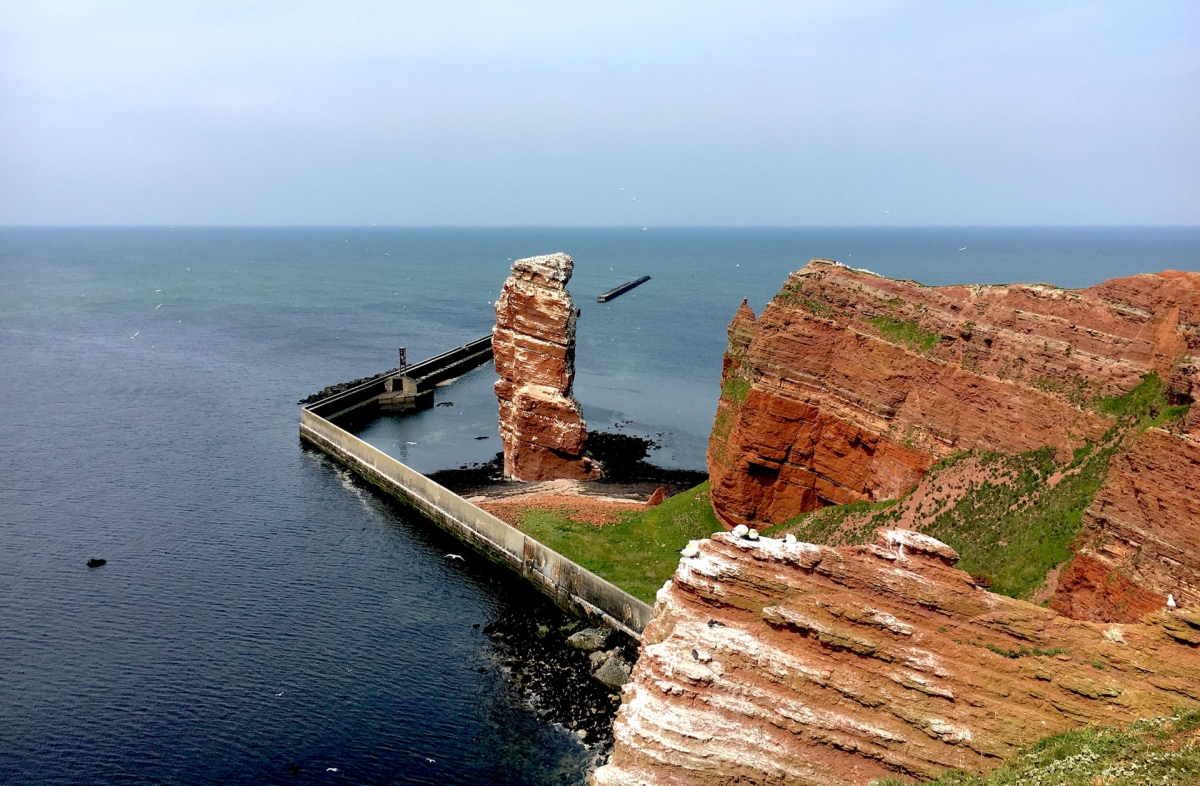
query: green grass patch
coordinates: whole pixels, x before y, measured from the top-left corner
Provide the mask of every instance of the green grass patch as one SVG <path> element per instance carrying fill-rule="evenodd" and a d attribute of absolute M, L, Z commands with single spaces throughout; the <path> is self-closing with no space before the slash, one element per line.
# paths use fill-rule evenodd
<path fill-rule="evenodd" d="M 851 541 L 837 536 L 846 518 L 854 514 L 869 514 L 889 509 L 897 504 L 896 500 L 875 503 L 862 501 L 823 508 L 803 514 L 781 524 L 770 527 L 762 532 L 769 537 L 780 537 L 790 532 L 802 541 L 821 544 L 838 545 Z"/>
<path fill-rule="evenodd" d="M 740 407 L 749 391 L 751 384 L 749 380 L 741 376 L 731 376 L 722 384 L 722 396 L 731 402 L 735 408 Z"/>
<path fill-rule="evenodd" d="M 864 321 L 878 328 L 890 343 L 903 344 L 926 352 L 939 342 L 940 336 L 921 327 L 920 322 L 901 320 L 886 316 L 865 319 Z"/>
<path fill-rule="evenodd" d="M 642 512 L 630 512 L 620 522 L 599 527 L 573 521 L 567 517 L 569 511 L 528 510 L 520 518 L 520 529 L 544 544 L 648 603 L 653 603 L 656 591 L 674 574 L 679 562 L 678 552 L 691 540 L 709 537 L 714 532 L 724 530 L 712 511 L 710 485 L 706 483 L 670 498 L 661 505 Z"/>
<path fill-rule="evenodd" d="M 1182 786 L 1200 784 L 1200 745 L 1196 745 L 1195 730 L 1200 723 L 1200 710 L 1180 710 L 1170 717 L 1137 721 L 1123 729 L 1092 727 L 1049 736 L 1023 750 L 1018 757 L 986 775 L 977 776 L 953 770 L 930 782 L 929 786 L 1119 786 Z M 899 786 L 908 782 L 899 779 L 874 781 L 874 786 Z"/>
<path fill-rule="evenodd" d="M 1064 477 L 1054 488 L 1045 488 L 1046 481 L 1059 468 L 1053 461 L 1053 449 L 1047 448 L 1012 457 L 995 454 L 983 455 L 984 463 L 1004 472 L 1003 481 L 982 483 L 950 509 L 940 513 L 920 531 L 953 546 L 963 557 L 956 566 L 991 582 L 993 591 L 1014 597 L 1026 597 L 1042 584 L 1050 570 L 1071 557 L 1069 546 L 1080 530 L 1082 516 L 1106 476 L 1116 444 L 1086 456 L 1076 471 Z"/>
<path fill-rule="evenodd" d="M 1189 409 L 1189 405 L 1167 406 L 1165 385 L 1155 372 L 1143 376 L 1142 382 L 1130 392 L 1119 396 L 1104 397 L 1096 399 L 1092 402 L 1092 407 L 1102 413 L 1116 417 L 1123 425 L 1134 424 L 1144 427 L 1161 427 L 1182 418 Z"/>

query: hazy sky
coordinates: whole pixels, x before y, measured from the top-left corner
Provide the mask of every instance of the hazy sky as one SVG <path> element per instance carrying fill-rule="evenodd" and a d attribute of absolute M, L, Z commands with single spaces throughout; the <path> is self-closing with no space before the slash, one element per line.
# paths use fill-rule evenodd
<path fill-rule="evenodd" d="M 0 224 L 705 225 L 1200 224 L 1200 2 L 1182 2 L 593 2 L 249 3 L 0 1 Z"/>

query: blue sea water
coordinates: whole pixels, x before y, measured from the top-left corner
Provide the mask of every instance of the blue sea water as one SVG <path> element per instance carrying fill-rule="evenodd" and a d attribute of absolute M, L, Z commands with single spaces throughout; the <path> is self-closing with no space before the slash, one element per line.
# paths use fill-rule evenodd
<path fill-rule="evenodd" d="M 663 435 L 654 462 L 702 470 L 707 433 L 715 410 L 726 325 L 744 296 L 757 313 L 790 273 L 815 256 L 929 284 L 1043 281 L 1079 288 L 1115 276 L 1169 269 L 1200 270 L 1200 229 L 793 229 L 663 230 L 165 229 L 0 229 L 0 783 L 64 783 L 578 783 L 592 755 L 572 733 L 542 723 L 512 688 L 474 624 L 541 602 L 513 577 L 477 559 L 464 565 L 441 556 L 459 546 L 423 521 L 381 499 L 333 463 L 299 445 L 297 401 L 326 385 L 392 368 L 399 345 L 419 360 L 488 332 L 494 301 L 513 257 L 564 250 L 577 261 L 570 288 L 580 306 L 576 394 L 593 429 L 629 421 L 628 432 Z M 489 366 L 438 390 L 439 407 L 414 417 L 380 419 L 363 436 L 424 472 L 490 458 L 499 448 Z M 643 274 L 653 281 L 607 305 L 594 302 L 596 294 Z M 109 560 L 101 569 L 83 566 L 92 555 Z"/>

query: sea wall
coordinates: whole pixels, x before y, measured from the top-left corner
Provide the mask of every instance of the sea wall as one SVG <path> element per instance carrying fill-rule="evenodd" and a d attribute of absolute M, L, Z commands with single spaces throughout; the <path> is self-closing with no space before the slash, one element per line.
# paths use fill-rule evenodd
<path fill-rule="evenodd" d="M 651 618 L 652 610 L 648 605 L 400 462 L 306 408 L 301 411 L 300 437 L 382 490 L 413 506 L 429 519 L 485 556 L 514 570 L 567 611 L 600 620 L 637 638 Z"/>

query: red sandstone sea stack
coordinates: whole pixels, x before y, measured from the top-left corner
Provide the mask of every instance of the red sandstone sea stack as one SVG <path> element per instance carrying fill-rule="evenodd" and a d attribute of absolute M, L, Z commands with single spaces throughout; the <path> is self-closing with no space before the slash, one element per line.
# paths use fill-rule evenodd
<path fill-rule="evenodd" d="M 601 475 L 599 465 L 583 454 L 588 434 L 579 404 L 573 396 L 576 322 L 579 314 L 566 287 L 573 271 L 573 261 L 567 254 L 559 253 L 516 260 L 495 305 L 497 321 L 493 331 L 493 351 L 499 380 L 494 384 L 499 403 L 500 430 L 504 448 L 504 476 L 512 480 L 529 481 L 556 479 L 595 480 Z"/>

